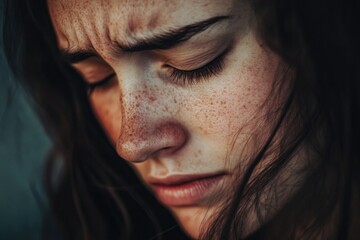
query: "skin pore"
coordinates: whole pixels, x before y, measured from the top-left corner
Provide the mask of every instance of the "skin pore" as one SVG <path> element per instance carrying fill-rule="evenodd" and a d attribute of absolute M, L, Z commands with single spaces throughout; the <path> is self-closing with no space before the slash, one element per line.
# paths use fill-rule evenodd
<path fill-rule="evenodd" d="M 270 110 L 261 108 L 271 91 L 280 61 L 277 56 L 265 48 L 255 34 L 255 26 L 253 14 L 247 3 L 235 0 L 203 0 L 175 1 L 177 0 L 140 1 L 100 0 L 96 1 L 78 0 L 49 0 L 48 4 L 51 17 L 57 35 L 59 48 L 89 85 L 89 98 L 94 112 L 118 154 L 133 167 L 146 186 L 154 191 L 154 182 L 174 177 L 187 176 L 221 175 L 221 180 L 203 197 L 196 200 L 172 203 L 160 198 L 177 219 L 187 233 L 195 239 L 199 236 L 201 230 L 225 198 L 227 189 L 223 186 L 229 186 L 236 176 L 237 167 L 244 168 L 249 164 L 244 156 L 252 150 L 246 147 L 255 130 L 265 131 L 263 116 Z M 260 226 L 251 226 L 252 230 Z M 256 222 L 253 218 L 248 222 Z"/>

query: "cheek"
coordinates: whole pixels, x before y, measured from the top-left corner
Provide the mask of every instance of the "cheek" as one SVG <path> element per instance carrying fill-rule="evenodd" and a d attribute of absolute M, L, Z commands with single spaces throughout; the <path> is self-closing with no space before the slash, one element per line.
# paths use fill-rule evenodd
<path fill-rule="evenodd" d="M 192 121 L 195 125 L 194 129 L 200 130 L 200 134 L 206 136 L 207 138 L 212 137 L 215 139 L 224 138 L 220 141 L 228 140 L 229 141 L 234 134 L 241 130 L 241 133 L 247 135 L 258 127 L 268 110 L 266 101 L 271 91 L 279 61 L 276 56 L 262 52 L 255 54 L 243 61 L 235 62 L 231 68 L 227 71 L 213 83 L 206 85 L 206 89 L 195 98 L 193 110 L 194 113 Z"/>
<path fill-rule="evenodd" d="M 237 126 L 243 128 L 245 132 L 255 130 L 254 127 L 261 123 L 269 109 L 267 109 L 267 102 L 269 99 L 273 84 L 277 67 L 277 62 L 276 58 L 269 58 L 262 56 L 257 57 L 255 55 L 248 64 L 238 71 L 232 76 L 231 87 L 228 87 L 227 102 L 228 111 L 223 111 L 219 114 L 228 117 L 231 127 L 235 127 Z"/>
<path fill-rule="evenodd" d="M 229 154 L 232 166 L 241 166 L 242 171 L 246 169 L 249 163 L 247 162 L 253 154 L 259 151 L 259 148 L 268 137 L 273 124 L 268 120 L 268 116 L 271 111 L 276 111 L 277 106 L 274 105 L 272 93 L 273 85 L 276 78 L 276 74 L 279 64 L 279 60 L 277 56 L 263 52 L 262 54 L 253 56 L 243 68 L 235 73 L 232 77 L 232 86 L 228 92 L 227 97 L 227 111 L 223 107 L 218 116 L 223 116 L 220 120 L 228 125 L 219 130 L 223 131 L 224 142 L 227 144 L 226 148 Z"/>
<path fill-rule="evenodd" d="M 98 120 L 105 132 L 111 142 L 115 145 L 117 139 L 121 131 L 122 114 L 121 113 L 120 92 L 119 90 L 114 88 L 110 93 L 104 94 L 98 94 L 95 92 L 91 94 L 90 98 L 90 102 L 92 106 L 94 112 Z"/>

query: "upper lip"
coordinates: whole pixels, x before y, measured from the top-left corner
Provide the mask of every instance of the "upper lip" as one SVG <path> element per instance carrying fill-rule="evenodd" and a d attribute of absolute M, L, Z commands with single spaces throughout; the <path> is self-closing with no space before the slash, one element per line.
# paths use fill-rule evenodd
<path fill-rule="evenodd" d="M 160 178 L 154 177 L 150 177 L 148 178 L 148 182 L 153 185 L 178 185 L 183 184 L 197 180 L 212 177 L 220 176 L 225 174 L 225 172 L 219 172 L 215 173 L 206 173 L 202 174 L 184 175 L 177 175 L 179 174 L 174 175 L 170 175 L 166 177 Z"/>

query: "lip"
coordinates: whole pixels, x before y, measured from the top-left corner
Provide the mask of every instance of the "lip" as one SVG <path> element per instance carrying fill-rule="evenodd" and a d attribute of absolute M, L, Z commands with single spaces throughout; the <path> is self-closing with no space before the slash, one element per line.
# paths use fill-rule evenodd
<path fill-rule="evenodd" d="M 225 173 L 218 173 L 195 175 L 172 175 L 165 178 L 152 178 L 148 180 L 157 197 L 159 201 L 166 205 L 173 206 L 179 206 L 194 205 L 206 199 L 216 186 L 224 179 Z"/>

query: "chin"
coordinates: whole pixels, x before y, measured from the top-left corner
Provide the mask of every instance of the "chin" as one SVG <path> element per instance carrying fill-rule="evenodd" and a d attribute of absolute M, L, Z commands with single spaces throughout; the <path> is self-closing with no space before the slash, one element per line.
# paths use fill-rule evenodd
<path fill-rule="evenodd" d="M 185 207 L 180 207 L 172 208 L 170 209 L 181 226 L 184 231 L 187 235 L 193 239 L 198 239 L 202 231 L 206 231 L 206 226 L 207 228 L 210 218 L 212 217 L 211 210 L 206 207 L 194 206 L 196 207 L 188 206 L 183 206 Z"/>
<path fill-rule="evenodd" d="M 193 224 L 192 224 L 185 223 L 181 224 L 184 231 L 190 238 L 195 240 L 199 239 L 200 235 L 200 226 L 197 226 Z"/>

